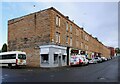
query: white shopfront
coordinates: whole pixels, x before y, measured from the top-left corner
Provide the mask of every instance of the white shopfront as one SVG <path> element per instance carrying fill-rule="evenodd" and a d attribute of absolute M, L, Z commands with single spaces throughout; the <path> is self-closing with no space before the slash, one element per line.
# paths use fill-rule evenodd
<path fill-rule="evenodd" d="M 54 67 L 67 66 L 67 55 L 66 50 L 67 48 L 62 46 L 52 45 L 44 45 L 40 46 L 40 67 Z"/>

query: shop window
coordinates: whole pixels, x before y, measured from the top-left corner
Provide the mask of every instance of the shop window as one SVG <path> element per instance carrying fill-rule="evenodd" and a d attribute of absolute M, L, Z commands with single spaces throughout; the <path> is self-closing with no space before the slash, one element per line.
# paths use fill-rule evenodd
<path fill-rule="evenodd" d="M 79 52 L 79 50 L 76 50 L 72 49 L 71 52 L 71 54 L 78 54 Z"/>
<path fill-rule="evenodd" d="M 62 58 L 63 62 L 66 62 L 66 55 L 62 55 L 63 57 Z"/>
<path fill-rule="evenodd" d="M 58 54 L 54 54 L 54 64 L 57 64 L 58 62 Z"/>
<path fill-rule="evenodd" d="M 80 53 L 81 55 L 85 55 L 85 51 L 81 51 Z"/>
<path fill-rule="evenodd" d="M 48 54 L 41 54 L 41 63 L 49 63 L 48 60 Z"/>

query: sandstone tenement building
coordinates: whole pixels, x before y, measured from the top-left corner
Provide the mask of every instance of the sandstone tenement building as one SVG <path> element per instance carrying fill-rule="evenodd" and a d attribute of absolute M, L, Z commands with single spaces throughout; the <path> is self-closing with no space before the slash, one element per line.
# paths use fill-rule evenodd
<path fill-rule="evenodd" d="M 65 16 L 57 10 L 54 8 L 53 7 L 40 11 L 27 15 L 17 18 L 13 19 L 8 21 L 8 49 L 9 51 L 13 50 L 17 50 L 24 51 L 27 53 L 27 64 L 28 66 L 37 67 L 44 66 L 48 67 L 53 66 L 51 67 L 58 66 L 63 66 L 69 65 L 69 59 L 72 54 L 76 53 L 74 50 L 78 50 L 80 52 L 76 52 L 78 53 L 85 54 L 90 58 L 91 58 L 91 55 L 98 56 L 102 56 L 109 57 L 110 55 L 110 50 L 104 45 L 96 38 L 92 37 L 93 36 L 89 34 L 82 28 L 81 28 L 74 23 L 74 22 L 70 20 L 68 16 Z M 54 48 L 53 50 L 51 49 Z M 45 65 L 48 64 L 50 65 Z"/>

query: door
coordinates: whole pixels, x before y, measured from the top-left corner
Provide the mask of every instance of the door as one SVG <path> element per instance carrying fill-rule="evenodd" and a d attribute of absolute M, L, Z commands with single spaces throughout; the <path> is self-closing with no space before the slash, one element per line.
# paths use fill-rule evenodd
<path fill-rule="evenodd" d="M 62 63 L 61 56 L 59 56 L 59 60 L 58 64 L 60 65 L 57 66 L 62 66 Z"/>

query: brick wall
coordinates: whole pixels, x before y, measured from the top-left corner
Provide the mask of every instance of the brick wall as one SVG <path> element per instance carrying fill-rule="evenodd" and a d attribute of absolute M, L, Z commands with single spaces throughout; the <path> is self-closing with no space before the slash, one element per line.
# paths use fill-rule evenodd
<path fill-rule="evenodd" d="M 50 41 L 50 14 L 49 10 L 45 10 L 41 12 L 38 12 L 25 16 L 18 18 L 8 21 L 8 49 L 9 51 L 14 50 L 18 50 L 25 51 L 27 54 L 27 65 L 29 66 L 38 67 L 40 66 L 39 62 L 40 64 L 40 56 L 39 49 L 39 45 L 46 44 L 48 44 Z"/>

